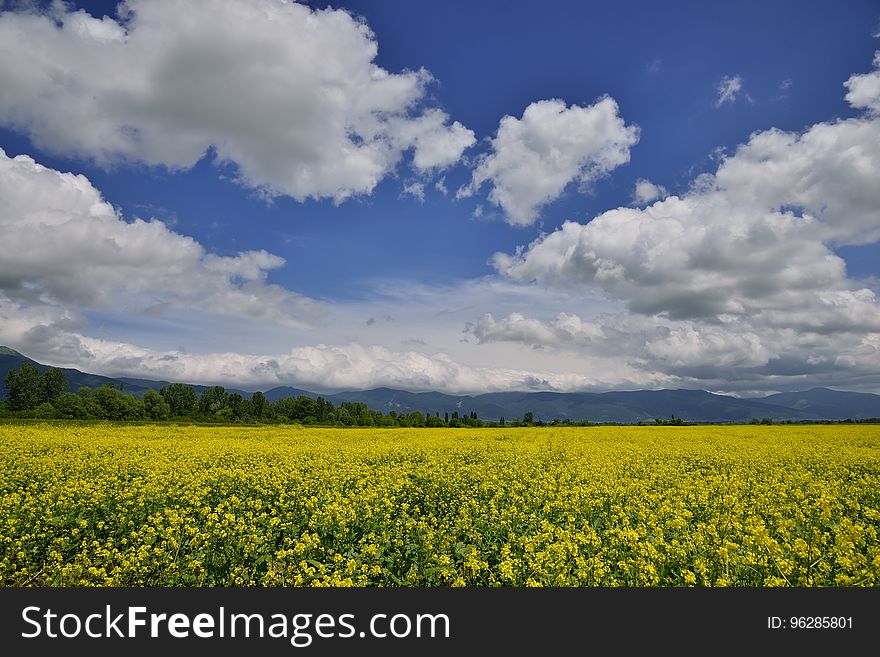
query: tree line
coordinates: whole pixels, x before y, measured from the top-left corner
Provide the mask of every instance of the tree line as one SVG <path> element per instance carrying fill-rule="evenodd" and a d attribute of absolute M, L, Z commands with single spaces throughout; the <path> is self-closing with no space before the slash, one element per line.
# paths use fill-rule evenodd
<path fill-rule="evenodd" d="M 136 421 L 141 420 L 170 421 L 266 423 L 296 423 L 305 425 L 399 427 L 462 427 L 541 426 L 546 423 L 535 420 L 531 412 L 526 413 L 522 420 L 501 418 L 498 422 L 483 420 L 475 412 L 459 413 L 420 411 L 383 413 L 358 402 L 343 402 L 338 405 L 321 397 L 314 399 L 304 396 L 283 398 L 272 402 L 261 392 L 255 392 L 248 398 L 219 386 L 205 389 L 200 394 L 190 385 L 174 383 L 157 390 L 149 389 L 140 399 L 109 384 L 96 388 L 81 387 L 75 393 L 67 391 L 68 385 L 61 369 L 49 368 L 41 374 L 35 366 L 25 362 L 18 370 L 10 370 L 4 381 L 7 393 L 5 415 L 50 419 Z M 555 420 L 549 425 L 560 426 L 575 424 L 568 421 Z M 576 424 L 586 425 L 586 420 Z"/>
<path fill-rule="evenodd" d="M 490 421 L 479 418 L 476 412 L 458 413 L 421 411 L 384 413 L 370 409 L 365 403 L 345 402 L 338 405 L 321 397 L 290 397 L 271 402 L 260 392 L 254 392 L 249 399 L 238 393 L 230 393 L 220 386 L 205 389 L 199 394 L 192 386 L 176 383 L 155 390 L 150 388 L 141 399 L 109 384 L 96 388 L 81 387 L 75 393 L 69 392 L 66 378 L 60 369 L 50 368 L 41 373 L 33 364 L 25 363 L 17 370 L 10 370 L 5 378 L 6 402 L 0 402 L 0 417 L 82 420 L 214 422 L 223 423 L 269 423 L 332 426 L 419 427 L 455 427 L 588 426 L 592 424 L 585 419 L 577 421 L 555 419 L 547 422 L 534 418 L 533 412 L 526 412 L 523 417 Z M 789 424 L 811 422 L 826 424 L 848 423 L 877 424 L 880 418 L 851 420 L 775 421 L 765 418 L 751 420 L 752 424 Z M 695 424 L 673 416 L 668 420 L 654 417 L 653 424 L 640 420 L 633 424 L 649 426 L 687 425 Z M 602 422 L 611 425 L 633 423 Z"/>

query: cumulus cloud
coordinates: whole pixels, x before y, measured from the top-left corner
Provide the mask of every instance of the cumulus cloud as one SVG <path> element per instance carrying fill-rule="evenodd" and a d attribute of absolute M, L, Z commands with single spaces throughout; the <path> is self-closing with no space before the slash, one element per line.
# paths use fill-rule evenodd
<path fill-rule="evenodd" d="M 665 197 L 668 193 L 665 187 L 653 183 L 647 180 L 639 179 L 636 183 L 633 195 L 634 202 L 638 205 L 643 205 Z"/>
<path fill-rule="evenodd" d="M 472 196 L 485 182 L 490 184 L 489 201 L 502 208 L 509 224 L 523 226 L 531 224 L 537 219 L 541 208 L 559 197 L 570 183 L 576 182 L 587 188 L 595 180 L 629 161 L 631 147 L 637 143 L 639 136 L 638 127 L 625 125 L 616 102 L 611 97 L 604 97 L 592 105 L 583 107 L 576 105 L 567 106 L 562 100 L 544 100 L 530 104 L 519 119 L 508 115 L 501 119 L 497 133 L 491 143 L 492 151 L 480 159 L 473 173 L 471 182 L 458 191 L 457 198 Z"/>
<path fill-rule="evenodd" d="M 54 305 L 77 312 L 82 309 L 123 308 L 135 313 L 165 308 L 194 308 L 213 314 L 271 320 L 294 326 L 311 323 L 322 311 L 318 302 L 266 282 L 268 271 L 284 266 L 284 259 L 264 251 L 247 251 L 231 257 L 208 253 L 197 241 L 172 231 L 161 221 L 136 219 L 128 223 L 102 196 L 86 177 L 45 168 L 26 155 L 11 158 L 0 148 L 0 293 L 9 300 L 32 306 Z"/>
<path fill-rule="evenodd" d="M 735 101 L 737 96 L 742 89 L 742 78 L 739 74 L 734 76 L 725 76 L 716 85 L 717 96 L 714 107 L 719 108 L 724 104 Z"/>
<path fill-rule="evenodd" d="M 597 285 L 610 295 L 627 301 L 632 311 L 649 314 L 662 312 L 674 317 L 706 317 L 724 314 L 747 315 L 773 311 L 818 310 L 829 305 L 820 294 L 850 294 L 853 303 L 860 298 L 846 274 L 845 263 L 829 245 L 871 243 L 880 239 L 880 188 L 874 182 L 880 172 L 880 118 L 869 116 L 817 124 L 800 134 L 770 129 L 756 133 L 731 156 L 723 158 L 715 174 L 701 175 L 684 196 L 672 196 L 643 208 L 618 208 L 601 214 L 585 225 L 569 221 L 558 230 L 540 238 L 519 254 L 494 256 L 497 269 L 515 280 Z"/>
<path fill-rule="evenodd" d="M 880 239 L 880 119 L 875 112 L 873 86 L 880 64 L 879 56 L 871 73 L 852 76 L 847 83 L 849 103 L 867 111 L 860 117 L 819 123 L 800 133 L 772 129 L 755 133 L 731 155 L 723 156 L 715 173 L 698 176 L 687 193 L 654 202 L 643 208 L 619 208 L 602 213 L 587 223 L 565 222 L 559 229 L 510 254 L 495 254 L 495 268 L 510 279 L 570 290 L 597 289 L 627 304 L 630 319 L 601 322 L 593 328 L 615 338 L 613 344 L 628 361 L 669 373 L 699 369 L 707 376 L 732 379 L 748 370 L 756 377 L 803 376 L 822 371 L 854 376 L 878 364 L 876 346 L 880 340 L 880 308 L 875 291 L 848 277 L 845 262 L 833 249 L 840 245 L 872 244 Z M 502 320 L 483 320 L 473 328 L 478 339 L 522 339 L 526 334 L 534 344 L 572 347 L 578 340 L 560 333 L 555 323 L 515 315 Z M 598 342 L 579 342 L 596 350 Z"/>
<path fill-rule="evenodd" d="M 3 12 L 0 19 L 0 123 L 29 134 L 37 146 L 54 152 L 88 157 L 107 165 L 126 159 L 177 169 L 190 168 L 213 148 L 217 161 L 235 164 L 239 182 L 268 195 L 287 195 L 296 199 L 329 198 L 339 202 L 355 194 L 369 194 L 411 148 L 414 168 L 422 173 L 452 166 L 475 140 L 472 132 L 437 108 L 424 108 L 426 90 L 432 79 L 425 69 L 392 73 L 374 64 L 379 44 L 366 24 L 342 10 L 319 10 L 279 0 L 193 0 L 183 3 L 170 0 L 129 0 L 118 7 L 118 18 L 98 18 L 56 2 L 49 13 Z"/>
<path fill-rule="evenodd" d="M 845 85 L 849 90 L 845 98 L 853 107 L 865 109 L 875 114 L 880 112 L 880 51 L 876 51 L 874 57 L 874 69 L 871 73 L 851 76 Z"/>
<path fill-rule="evenodd" d="M 417 117 L 395 117 L 389 121 L 392 136 L 403 151 L 412 145 L 414 149 L 413 164 L 416 169 L 425 172 L 446 168 L 457 163 L 464 151 L 475 143 L 474 132 L 466 128 L 456 120 L 451 126 L 447 125 L 449 117 L 446 113 L 438 109 L 432 109 Z"/>

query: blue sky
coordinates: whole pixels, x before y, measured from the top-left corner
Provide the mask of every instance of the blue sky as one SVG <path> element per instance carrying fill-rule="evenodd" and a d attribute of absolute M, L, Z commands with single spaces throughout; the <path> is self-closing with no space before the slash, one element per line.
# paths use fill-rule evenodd
<path fill-rule="evenodd" d="M 7 37 L 0 80 L 11 96 L 0 104 L 0 148 L 19 160 L 15 190 L 36 166 L 83 176 L 123 224 L 152 219 L 166 226 L 156 251 L 195 241 L 202 251 L 185 262 L 149 257 L 139 232 L 115 225 L 119 246 L 139 252 L 137 271 L 110 273 L 112 258 L 81 285 L 102 286 L 102 294 L 70 291 L 79 260 L 96 257 L 91 247 L 70 255 L 71 272 L 58 272 L 58 254 L 36 247 L 30 259 L 9 257 L 0 279 L 7 328 L 0 339 L 38 358 L 88 370 L 267 388 L 282 383 L 327 390 L 381 385 L 453 391 L 689 387 L 749 394 L 822 385 L 876 391 L 880 385 L 880 313 L 875 296 L 880 259 L 876 230 L 880 223 L 866 182 L 880 175 L 873 89 L 880 14 L 877 2 L 651 3 L 382 2 L 312 3 L 298 13 L 276 2 L 190 3 L 185 10 L 158 0 L 132 0 L 126 17 L 111 3 L 0 3 Z M 361 168 L 333 173 L 337 137 L 319 116 L 329 110 L 325 122 L 344 121 L 355 145 L 378 145 L 369 181 Z M 230 68 L 267 65 L 256 52 L 264 42 L 279 65 L 314 56 L 317 68 L 237 77 Z M 5 227 L 33 247 L 47 201 L 30 199 L 31 223 L 8 217 Z M 197 299 L 157 274 L 144 274 L 142 287 L 130 280 L 152 267 L 179 271 L 212 292 Z M 736 150 L 773 128 L 801 140 L 754 157 Z M 408 101 L 356 79 L 370 66 L 408 86 Z M 86 206 L 69 209 L 87 242 L 102 244 L 102 229 Z M 429 166 L 419 167 L 421 143 L 408 136 L 431 110 L 442 114 L 422 152 Z M 661 220 L 686 237 L 706 229 L 706 237 L 670 251 Z M 738 249 L 768 230 L 781 247 L 749 254 Z M 537 185 L 557 147 L 567 159 L 546 187 Z M 74 183 L 58 177 L 38 183 L 43 199 Z M 249 252 L 267 253 L 254 275 L 239 273 Z M 754 186 L 779 170 L 789 171 L 770 192 Z M 273 312 L 253 311 L 238 299 L 245 285 L 255 304 Z M 184 87 L 162 84 L 169 70 L 180 70 Z M 696 191 L 701 173 L 722 191 Z M 634 197 L 638 181 L 651 181 L 650 197 Z M 376 128 L 372 121 L 381 105 L 393 117 Z M 799 224 L 768 214 L 790 208 Z M 341 105 L 321 105 L 333 93 L 344 94 Z M 353 115 L 360 103 L 373 103 L 371 113 Z M 510 117 L 510 133 L 501 137 L 501 117 Z"/>

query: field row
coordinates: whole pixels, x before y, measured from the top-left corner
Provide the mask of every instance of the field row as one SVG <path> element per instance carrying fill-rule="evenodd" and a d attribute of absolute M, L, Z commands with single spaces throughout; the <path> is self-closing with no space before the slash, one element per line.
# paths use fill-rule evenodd
<path fill-rule="evenodd" d="M 47 585 L 448 586 L 544 585 L 549 586 L 874 586 L 880 584 L 880 428 L 871 426 L 717 427 L 602 427 L 559 429 L 417 429 L 368 430 L 48 424 L 0 427 L 0 586 Z"/>

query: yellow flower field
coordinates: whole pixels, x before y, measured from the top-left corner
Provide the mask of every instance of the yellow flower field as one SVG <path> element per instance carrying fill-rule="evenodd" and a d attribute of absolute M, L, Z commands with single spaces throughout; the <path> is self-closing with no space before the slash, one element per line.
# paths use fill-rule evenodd
<path fill-rule="evenodd" d="M 880 427 L 871 425 L 694 427 L 618 427 L 499 429 L 319 429 L 292 427 L 212 427 L 47 424 L 0 426 L 0 586 L 181 585 L 262 586 L 530 586 L 877 586 L 880 582 Z"/>

